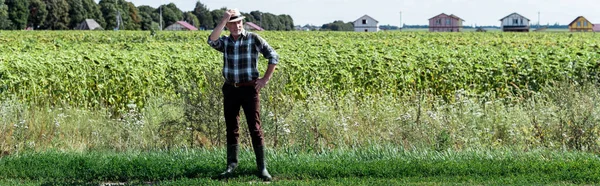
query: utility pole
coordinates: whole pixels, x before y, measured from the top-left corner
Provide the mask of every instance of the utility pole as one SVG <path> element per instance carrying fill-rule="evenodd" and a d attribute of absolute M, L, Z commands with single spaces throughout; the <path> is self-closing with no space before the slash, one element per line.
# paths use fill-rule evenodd
<path fill-rule="evenodd" d="M 120 30 L 121 22 L 122 22 L 120 10 L 118 4 L 118 2 L 115 2 L 115 7 L 117 7 L 117 13 L 116 20 L 117 24 L 115 30 Z"/>
<path fill-rule="evenodd" d="M 162 31 L 163 27 L 163 21 L 162 17 L 163 19 L 162 14 L 162 4 L 159 8 L 160 16 L 159 20 L 160 18 L 160 24 L 159 22 L 160 29 L 158 30 Z"/>
<path fill-rule="evenodd" d="M 540 13 L 538 10 L 538 29 L 540 29 Z"/>
<path fill-rule="evenodd" d="M 400 31 L 402 28 L 402 11 L 398 12 L 400 13 L 400 24 L 398 28 L 399 28 Z"/>

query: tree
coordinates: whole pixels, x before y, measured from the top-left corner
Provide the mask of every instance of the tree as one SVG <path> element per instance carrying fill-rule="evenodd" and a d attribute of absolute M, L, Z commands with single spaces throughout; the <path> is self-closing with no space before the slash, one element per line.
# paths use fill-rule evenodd
<path fill-rule="evenodd" d="M 87 11 L 84 7 L 83 4 L 82 0 L 66 0 L 69 5 L 69 17 L 70 19 L 69 28 L 73 28 L 75 27 L 82 22 L 87 18 L 88 18 Z"/>
<path fill-rule="evenodd" d="M 240 13 L 245 17 L 244 22 L 251 22 L 256 23 L 256 21 L 252 15 L 248 13 L 242 13 L 244 12 Z"/>
<path fill-rule="evenodd" d="M 46 6 L 46 4 L 40 0 L 30 0 L 29 9 L 30 13 L 27 25 L 33 27 L 31 28 L 37 29 L 42 25 L 43 25 L 48 13 Z"/>
<path fill-rule="evenodd" d="M 116 20 L 117 16 L 117 7 L 116 0 L 100 0 L 99 3 L 100 10 L 102 13 L 105 20 L 105 24 L 101 26 L 107 30 L 109 29 L 113 29 L 117 28 L 117 24 Z"/>
<path fill-rule="evenodd" d="M 69 5 L 66 0 L 44 0 L 48 14 L 47 16 L 43 27 L 47 29 L 58 30 L 65 30 L 70 28 L 68 26 L 70 22 L 69 13 Z"/>
<path fill-rule="evenodd" d="M 106 23 L 103 27 L 107 29 L 116 29 L 137 30 L 141 28 L 141 23 L 142 19 L 139 14 L 139 12 L 135 6 L 131 3 L 124 0 L 100 0 L 99 5 L 104 18 L 105 18 Z M 120 19 L 121 23 L 119 26 L 117 23 L 117 16 L 120 15 Z"/>
<path fill-rule="evenodd" d="M 346 23 L 340 20 L 336 21 L 335 21 L 332 23 L 324 24 L 321 29 L 322 30 L 340 31 L 353 31 L 353 23 L 350 22 Z"/>
<path fill-rule="evenodd" d="M 126 22 L 125 25 L 126 29 L 129 30 L 139 30 L 141 29 L 141 25 L 142 19 L 139 14 L 139 12 L 137 8 L 133 3 L 129 2 L 127 2 L 127 10 L 129 14 L 128 14 L 130 17 L 130 21 Z"/>
<path fill-rule="evenodd" d="M 154 28 L 153 25 L 158 25 L 159 18 L 159 15 L 155 13 L 156 9 L 152 7 L 145 5 L 138 7 L 139 14 L 141 18 L 141 22 L 140 25 L 142 30 L 150 30 L 154 29 L 155 30 L 159 30 L 159 27 Z"/>
<path fill-rule="evenodd" d="M 261 27 L 266 30 L 277 30 L 279 24 L 276 16 L 270 13 L 264 13 L 261 15 L 262 21 L 261 19 L 262 24 Z"/>
<path fill-rule="evenodd" d="M 185 14 L 184 12 L 183 20 L 189 23 L 195 27 L 197 28 L 201 25 L 199 25 L 199 21 L 197 17 L 191 12 L 186 12 Z"/>
<path fill-rule="evenodd" d="M 220 9 L 216 9 L 211 11 L 212 21 L 213 19 L 213 25 L 209 28 L 215 28 L 219 23 L 221 20 L 226 10 L 226 8 L 222 8 Z"/>
<path fill-rule="evenodd" d="M 174 3 L 168 3 L 170 4 L 160 6 L 158 12 L 162 7 L 162 11 L 163 21 L 164 22 L 163 27 L 164 28 L 174 23 L 183 19 L 183 13 L 179 8 L 178 9 Z"/>
<path fill-rule="evenodd" d="M 6 0 L 5 4 L 8 8 L 7 13 L 8 11 L 8 17 L 12 23 L 12 25 L 11 29 L 15 30 L 19 30 L 24 29 L 26 28 L 29 15 L 29 1 L 27 0 Z"/>
<path fill-rule="evenodd" d="M 83 6 L 87 13 L 87 15 L 86 19 L 94 19 L 97 23 L 101 25 L 101 26 L 106 24 L 106 23 L 99 6 L 100 5 L 96 4 L 94 0 L 83 0 L 82 3 Z"/>
<path fill-rule="evenodd" d="M 198 19 L 200 23 L 199 27 L 202 28 L 206 29 L 210 29 L 214 28 L 214 23 L 213 16 L 208 8 L 203 4 L 199 1 L 197 1 L 196 5 L 193 11 L 193 13 Z"/>
<path fill-rule="evenodd" d="M 10 29 L 11 25 L 12 25 L 10 20 L 8 17 L 8 8 L 5 4 L 5 2 L 4 0 L 0 0 L 0 29 L 4 30 L 5 29 Z"/>

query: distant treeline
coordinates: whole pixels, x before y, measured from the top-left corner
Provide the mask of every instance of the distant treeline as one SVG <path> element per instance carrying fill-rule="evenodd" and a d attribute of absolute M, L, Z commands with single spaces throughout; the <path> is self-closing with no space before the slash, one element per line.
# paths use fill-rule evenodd
<path fill-rule="evenodd" d="M 199 0 L 193 10 L 185 12 L 181 10 L 173 3 L 162 5 L 156 8 L 148 6 L 136 6 L 132 3 L 125 0 L 100 0 L 98 4 L 93 0 L 0 0 L 0 29 L 5 30 L 22 30 L 27 28 L 36 29 L 65 30 L 72 29 L 82 22 L 86 19 L 94 19 L 105 29 L 142 30 L 161 30 L 161 24 L 163 29 L 172 24 L 178 21 L 185 21 L 201 29 L 213 29 L 219 22 L 226 8 L 210 10 L 203 4 Z M 247 17 L 245 21 L 250 22 L 254 22 L 258 25 L 267 30 L 294 30 L 293 19 L 288 14 L 276 15 L 269 13 L 257 11 L 253 11 L 249 13 L 241 13 Z"/>

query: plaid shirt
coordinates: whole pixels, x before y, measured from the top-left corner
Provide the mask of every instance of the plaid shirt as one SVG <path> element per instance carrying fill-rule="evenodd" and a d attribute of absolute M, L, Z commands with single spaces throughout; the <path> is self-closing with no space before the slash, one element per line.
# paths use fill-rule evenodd
<path fill-rule="evenodd" d="M 279 56 L 271 46 L 262 38 L 258 35 L 244 30 L 238 40 L 234 41 L 232 36 L 223 36 L 215 41 L 211 41 L 209 35 L 208 43 L 211 47 L 223 53 L 224 64 L 222 72 L 226 82 L 237 83 L 251 81 L 259 78 L 259 73 L 257 67 L 259 57 L 258 52 L 262 53 L 264 57 L 268 59 L 268 64 L 277 64 L 279 60 Z"/>

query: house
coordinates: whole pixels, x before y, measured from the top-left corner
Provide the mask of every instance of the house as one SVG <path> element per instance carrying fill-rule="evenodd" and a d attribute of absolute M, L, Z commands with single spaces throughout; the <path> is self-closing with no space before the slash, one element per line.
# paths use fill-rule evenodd
<path fill-rule="evenodd" d="M 444 13 L 443 13 L 429 19 L 429 31 L 432 32 L 460 32 L 463 28 L 463 24 L 464 20 L 452 14 L 448 15 Z"/>
<path fill-rule="evenodd" d="M 527 18 L 517 13 L 513 13 L 509 15 L 501 19 L 500 18 L 501 23 L 502 31 L 507 32 L 529 32 L 530 28 L 530 19 Z"/>
<path fill-rule="evenodd" d="M 310 31 L 310 27 L 297 25 L 296 27 L 295 25 L 295 30 L 298 31 Z"/>
<path fill-rule="evenodd" d="M 594 32 L 600 32 L 600 23 L 596 23 L 598 24 L 594 24 L 593 29 Z"/>
<path fill-rule="evenodd" d="M 197 31 L 198 29 L 192 25 L 184 21 L 177 21 L 177 22 L 171 25 L 164 29 L 164 30 L 177 31 Z"/>
<path fill-rule="evenodd" d="M 592 32 L 593 30 L 594 25 L 588 20 L 584 17 L 583 16 L 579 16 L 569 24 L 569 30 L 572 32 Z"/>
<path fill-rule="evenodd" d="M 245 30 L 258 31 L 264 31 L 264 29 L 257 25 L 252 22 L 245 22 L 244 24 L 244 28 Z"/>
<path fill-rule="evenodd" d="M 365 15 L 361 17 L 354 21 L 354 30 L 357 32 L 378 32 L 379 30 L 379 22 L 373 18 L 367 15 Z"/>
<path fill-rule="evenodd" d="M 93 19 L 86 19 L 83 21 L 74 28 L 76 30 L 103 30 L 103 28 Z"/>

